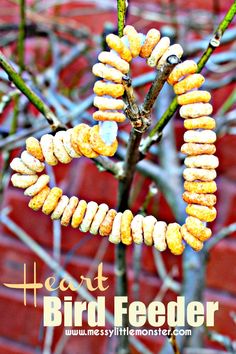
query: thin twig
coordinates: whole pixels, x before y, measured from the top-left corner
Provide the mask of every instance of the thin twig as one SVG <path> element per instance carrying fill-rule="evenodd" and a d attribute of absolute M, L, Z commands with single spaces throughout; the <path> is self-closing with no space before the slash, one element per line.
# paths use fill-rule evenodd
<path fill-rule="evenodd" d="M 107 249 L 108 243 L 106 238 L 103 238 L 102 242 L 101 242 L 99 247 L 88 270 L 84 278 L 88 278 L 93 279 L 95 275 L 98 265 L 103 261 L 105 253 L 106 253 Z M 53 354 L 61 354 L 65 348 L 66 344 L 69 339 L 69 337 L 65 335 L 65 332 L 63 332 L 60 337 L 56 344 Z M 75 301 L 80 300 L 78 296 L 75 300 Z"/>
<path fill-rule="evenodd" d="M 10 136 L 0 142 L 0 151 L 3 150 L 10 150 L 15 148 L 16 147 L 23 146 L 27 137 L 33 135 L 41 136 L 43 134 L 50 132 L 50 129 L 47 124 L 43 121 L 42 122 L 38 124 L 38 126 L 28 129 L 22 130 L 15 135 Z M 64 115 L 60 116 L 60 120 L 66 123 L 68 123 L 72 121 L 82 114 L 85 111 L 92 105 L 93 101 L 94 95 L 90 95 L 74 108 Z"/>
<path fill-rule="evenodd" d="M 25 59 L 24 61 L 25 53 L 25 26 L 26 22 L 25 9 L 25 0 L 20 0 L 19 4 L 20 8 L 20 22 L 19 26 L 18 45 L 18 61 L 20 69 L 20 72 L 21 74 L 25 67 Z"/>
<path fill-rule="evenodd" d="M 171 328 L 171 333 L 169 337 L 169 341 L 172 347 L 173 351 L 174 354 L 181 354 L 180 350 L 179 350 L 176 338 L 176 335 L 174 333 L 174 328 Z"/>
<path fill-rule="evenodd" d="M 44 116 L 51 127 L 54 131 L 61 129 L 65 129 L 65 127 L 58 119 L 50 109 L 40 98 L 36 93 L 31 90 L 31 89 L 24 81 L 21 77 L 14 69 L 8 61 L 1 51 L 0 52 L 0 66 L 8 75 L 10 79 L 15 85 L 29 100 Z"/>
<path fill-rule="evenodd" d="M 101 171 L 107 171 L 111 173 L 118 179 L 122 179 L 124 174 L 123 163 L 121 162 L 115 162 L 112 160 L 104 156 L 100 156 L 92 160 L 98 165 L 98 169 Z"/>
<path fill-rule="evenodd" d="M 127 76 L 123 76 L 123 82 L 125 89 L 125 97 L 127 102 L 127 106 L 125 112 L 127 116 L 135 130 L 142 133 L 147 130 L 151 123 L 151 112 L 155 102 L 170 73 L 173 69 L 179 62 L 179 58 L 175 55 L 172 55 L 167 58 L 166 62 L 162 68 L 158 70 L 155 78 L 146 96 L 143 104 L 141 108 L 138 106 L 133 90 L 131 79 Z"/>
<path fill-rule="evenodd" d="M 143 120 L 141 114 L 134 92 L 131 79 L 129 76 L 125 75 L 123 78 L 122 82 L 125 89 L 125 91 L 124 98 L 126 102 L 125 113 L 127 117 L 130 121 L 133 127 L 137 130 L 142 129 L 143 125 L 144 127 Z"/>
<path fill-rule="evenodd" d="M 228 352 L 232 354 L 236 354 L 236 351 L 233 345 L 232 341 L 228 336 L 222 335 L 214 331 L 207 331 L 207 335 L 209 339 L 210 340 L 214 342 L 218 343 L 224 347 Z"/>
<path fill-rule="evenodd" d="M 145 98 L 144 103 L 142 109 L 142 114 L 144 114 L 148 119 L 154 104 L 156 102 L 157 96 L 158 96 L 168 77 L 175 66 L 180 62 L 179 58 L 175 55 L 172 55 L 167 58 L 166 62 L 163 67 L 159 70 L 158 69 L 156 77 L 151 86 Z"/>
<path fill-rule="evenodd" d="M 201 71 L 212 54 L 215 49 L 220 46 L 222 36 L 229 25 L 232 21 L 236 13 L 236 1 L 234 1 L 232 5 L 224 17 L 224 18 L 215 31 L 213 36 L 209 42 L 208 46 L 207 48 L 198 62 L 198 72 L 202 72 Z"/>
<path fill-rule="evenodd" d="M 25 48 L 25 0 L 20 0 L 20 19 L 18 39 L 18 60 L 19 64 L 20 74 L 23 72 L 25 64 L 24 62 Z M 3 166 L 0 175 L 0 203 L 2 202 L 3 198 L 4 189 L 7 184 L 9 177 L 9 168 L 10 152 L 6 151 L 3 155 Z M 18 94 L 13 97 L 14 105 L 12 119 L 11 119 L 9 135 L 13 135 L 16 133 L 18 125 L 19 110 L 20 102 L 20 97 Z"/>
<path fill-rule="evenodd" d="M 126 13 L 127 9 L 127 5 L 128 1 L 126 0 L 117 0 L 117 9 L 118 23 L 117 28 L 118 26 L 118 33 L 119 37 L 122 37 L 123 35 L 123 29 L 124 29 Z"/>
<path fill-rule="evenodd" d="M 126 247 L 123 243 L 116 245 L 115 252 L 115 258 L 116 292 L 116 296 L 127 296 L 128 290 L 127 278 L 126 255 Z M 135 155 L 135 150 L 131 150 L 133 149 L 131 142 L 128 147 L 127 152 L 127 158 L 124 164 L 124 178 L 119 182 L 118 199 L 118 204 L 117 206 L 119 211 L 123 211 L 127 208 L 130 190 L 131 183 L 133 178 L 135 162 L 132 167 L 133 167 L 131 172 L 132 173 L 128 174 L 129 170 L 129 160 L 133 152 Z M 117 0 L 118 32 L 119 37 L 123 37 L 123 31 L 125 24 L 126 4 L 126 0 Z M 117 354 L 130 354 L 129 345 L 129 338 L 128 334 L 124 334 L 118 338 L 118 343 L 116 351 Z M 122 327 L 128 327 L 129 325 L 128 315 L 123 316 Z M 141 139 L 141 135 L 133 130 L 132 131 L 135 137 L 140 135 L 140 139 L 138 139 L 138 146 Z M 130 138 L 130 142 L 133 140 Z"/>
<path fill-rule="evenodd" d="M 132 129 L 128 145 L 126 157 L 124 165 L 124 178 L 119 182 L 118 203 L 118 211 L 125 211 L 128 207 L 128 202 L 130 194 L 131 185 L 133 180 L 135 169 L 136 164 L 139 159 L 139 152 L 138 150 L 142 134 Z M 127 277 L 126 258 L 125 260 L 126 252 L 126 246 L 121 243 L 116 246 L 115 273 L 116 275 L 116 296 L 127 296 Z M 128 335 L 124 335 L 119 337 L 119 341 L 117 351 L 118 354 L 129 354 L 129 339 Z M 123 327 L 129 327 L 128 315 L 123 316 Z"/>
<path fill-rule="evenodd" d="M 20 14 L 19 32 L 18 37 L 18 44 L 17 42 L 18 50 L 18 55 L 19 75 L 20 73 L 21 75 L 24 70 L 25 66 L 25 24 L 26 20 L 25 15 L 25 0 L 20 0 L 19 4 Z M 20 97 L 21 96 L 17 95 L 14 98 L 14 103 L 13 116 L 11 121 L 10 134 L 10 135 L 14 134 L 17 130 L 18 123 L 19 109 L 20 101 Z"/>
<path fill-rule="evenodd" d="M 173 279 L 172 277 L 173 271 L 170 273 L 167 272 L 161 253 L 153 249 L 154 263 L 155 261 L 156 268 L 159 276 L 163 282 L 163 285 L 167 290 L 170 289 L 175 292 L 175 293 L 180 294 L 181 290 L 181 284 Z M 162 300 L 157 299 L 160 301 Z"/>
<path fill-rule="evenodd" d="M 218 244 L 218 242 L 229 236 L 233 233 L 236 232 L 236 223 L 233 223 L 223 228 L 216 234 L 206 243 L 203 251 L 205 254 L 209 253 L 210 250 Z"/>

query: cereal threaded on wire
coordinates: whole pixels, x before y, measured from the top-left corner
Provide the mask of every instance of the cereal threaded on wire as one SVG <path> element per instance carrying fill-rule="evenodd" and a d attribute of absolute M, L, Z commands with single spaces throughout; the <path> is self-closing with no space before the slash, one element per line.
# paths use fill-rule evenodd
<path fill-rule="evenodd" d="M 33 137 L 26 139 L 26 150 L 22 152 L 21 157 L 14 158 L 9 166 L 16 172 L 11 176 L 12 184 L 16 187 L 25 189 L 25 195 L 30 196 L 29 207 L 36 211 L 41 209 L 43 213 L 50 215 L 52 220 L 60 220 L 63 226 L 70 225 L 76 229 L 104 237 L 108 237 L 109 241 L 116 244 L 122 242 L 127 245 L 144 243 L 149 246 L 153 246 L 160 251 L 168 249 L 175 255 L 182 254 L 187 243 L 196 251 L 201 251 L 203 243 L 211 237 L 211 230 L 204 225 L 214 220 L 216 216 L 216 198 L 215 194 L 217 187 L 215 182 L 218 159 L 215 155 L 215 147 L 216 135 L 213 130 L 215 126 L 215 120 L 209 116 L 212 112 L 212 106 L 209 102 L 211 98 L 210 93 L 200 89 L 205 80 L 203 76 L 197 72 L 197 64 L 191 60 L 186 60 L 175 67 L 170 74 L 167 81 L 173 88 L 180 106 L 180 115 L 184 120 L 185 134 L 181 152 L 187 155 L 184 162 L 186 167 L 183 174 L 185 180 L 183 198 L 187 204 L 186 211 L 188 215 L 184 225 L 173 223 L 168 225 L 152 216 L 134 215 L 129 209 L 118 213 L 103 203 L 99 205 L 93 201 L 87 202 L 74 196 L 70 197 L 63 195 L 63 191 L 57 187 L 49 188 L 49 176 L 43 173 L 46 164 L 54 166 L 59 163 L 66 164 L 70 163 L 72 159 L 81 157 L 94 158 L 100 155 L 113 157 L 119 144 L 116 139 L 109 145 L 104 142 L 100 134 L 100 125 L 91 127 L 85 124 L 80 124 L 66 131 L 59 131 L 54 135 L 46 134 L 41 137 L 40 141 Z M 126 26 L 124 30 L 124 36 L 120 38 L 112 33 L 105 38 L 110 50 L 101 52 L 98 57 L 99 62 L 92 67 L 93 74 L 101 78 L 94 84 L 94 106 L 99 109 L 93 114 L 94 121 L 113 121 L 119 123 L 127 119 L 123 112 L 126 104 L 123 99 L 125 88 L 123 84 L 123 77 L 129 73 L 131 60 L 138 56 L 145 58 L 147 65 L 161 69 L 169 56 L 175 54 L 179 59 L 183 54 L 182 47 L 178 44 L 171 45 L 168 37 L 161 38 L 159 30 L 151 29 L 146 36 L 139 33 L 131 26 Z"/>

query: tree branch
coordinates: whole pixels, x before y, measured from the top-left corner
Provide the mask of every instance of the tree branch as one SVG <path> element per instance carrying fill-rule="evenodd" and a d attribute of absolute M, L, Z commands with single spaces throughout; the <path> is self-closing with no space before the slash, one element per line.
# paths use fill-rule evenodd
<path fill-rule="evenodd" d="M 103 156 L 99 156 L 96 158 L 92 160 L 97 164 L 100 171 L 107 171 L 111 173 L 118 179 L 122 179 L 124 174 L 123 164 L 120 162 L 115 162 L 107 157 Z"/>
<path fill-rule="evenodd" d="M 122 243 L 115 246 L 115 260 L 116 292 L 116 296 L 127 296 L 128 289 L 127 278 L 126 255 L 126 246 Z M 123 180 L 119 182 L 118 201 L 118 210 L 123 211 L 127 208 L 129 195 L 129 188 L 126 179 L 128 174 L 128 169 L 130 157 L 128 155 L 129 147 L 127 153 L 128 158 L 125 162 L 124 167 L 124 174 L 125 176 Z M 125 23 L 126 5 L 126 0 L 117 0 L 118 22 L 118 33 L 119 37 L 123 37 L 123 31 Z M 116 350 L 117 354 L 130 354 L 129 345 L 129 338 L 128 334 L 124 334 L 126 335 L 119 336 L 118 341 L 117 349 Z M 122 327 L 129 327 L 128 315 L 127 314 L 123 316 Z M 130 174 L 129 179 L 130 183 L 128 183 L 131 186 L 133 176 L 134 175 Z"/>
<path fill-rule="evenodd" d="M 21 77 L 14 69 L 8 61 L 1 51 L 0 52 L 0 67 L 8 74 L 9 78 L 15 85 L 29 100 L 44 116 L 49 124 L 50 124 L 51 128 L 55 131 L 63 129 L 67 129 L 66 128 L 58 119 L 55 115 L 46 104 L 42 101 L 40 97 L 34 93 L 31 89 L 24 81 Z"/>
<path fill-rule="evenodd" d="M 222 36 L 229 25 L 232 21 L 236 13 L 236 1 L 234 1 L 232 5 L 224 17 L 224 18 L 215 31 L 213 36 L 209 42 L 208 46 L 207 48 L 198 62 L 198 72 L 202 72 L 201 71 L 210 57 L 214 50 L 220 45 Z"/>
<path fill-rule="evenodd" d="M 175 55 L 170 55 L 167 59 L 165 64 L 162 69 L 157 71 L 157 73 L 156 77 L 151 86 L 145 98 L 145 100 L 142 109 L 142 114 L 149 118 L 151 111 L 156 100 L 158 96 L 168 77 L 175 66 L 180 62 L 179 58 Z"/>
<path fill-rule="evenodd" d="M 20 22 L 19 26 L 18 45 L 18 62 L 20 69 L 20 73 L 24 70 L 25 64 L 24 58 L 25 56 L 25 35 L 26 37 L 25 30 L 26 21 L 25 12 L 25 0 L 20 0 Z"/>
<path fill-rule="evenodd" d="M 142 136 L 142 133 L 133 128 L 130 133 L 127 150 L 125 157 L 124 166 L 124 177 L 120 181 L 119 185 L 118 204 L 118 210 L 123 211 L 128 208 L 131 187 L 133 180 L 137 163 L 140 159 L 140 154 L 139 149 Z M 125 252 L 126 246 L 119 244 L 116 248 L 116 268 L 117 280 L 116 295 L 121 296 L 127 296 L 127 278 L 126 271 Z M 163 70 L 163 75 L 159 75 L 156 79 L 148 95 L 148 98 L 145 99 L 145 106 L 150 115 L 151 110 L 155 100 L 160 91 L 164 84 L 166 79 L 170 72 L 177 63 L 176 57 L 174 55 L 174 63 L 172 62 L 165 65 L 166 70 Z M 118 353 L 123 353 L 121 354 L 129 353 L 128 344 L 128 337 L 123 337 L 123 343 L 121 338 Z M 127 315 L 124 319 L 123 326 L 128 326 L 128 318 Z M 132 101 L 132 95 L 130 95 L 131 99 Z"/>
<path fill-rule="evenodd" d="M 176 337 L 173 331 L 174 331 L 174 328 L 172 328 L 171 331 L 171 335 L 169 337 L 169 341 L 172 347 L 173 351 L 174 354 L 181 354 L 179 349 L 178 346 L 176 339 Z"/>
<path fill-rule="evenodd" d="M 131 79 L 129 76 L 125 75 L 123 78 L 122 82 L 125 89 L 125 91 L 124 98 L 126 102 L 125 113 L 134 128 L 138 131 L 143 128 L 143 121 L 137 101 L 134 92 Z"/>
<path fill-rule="evenodd" d="M 117 0 L 117 6 L 118 24 L 118 36 L 121 37 L 123 36 L 123 31 L 125 24 L 125 20 L 127 8 L 126 0 Z"/>
<path fill-rule="evenodd" d="M 236 232 L 236 223 L 233 223 L 223 228 L 216 234 L 206 243 L 204 248 L 203 251 L 206 254 L 208 254 L 211 250 L 214 246 L 215 247 L 218 242 L 229 236 L 233 233 Z"/>
<path fill-rule="evenodd" d="M 125 97 L 127 102 L 127 106 L 125 112 L 131 123 L 134 129 L 141 133 L 145 132 L 151 124 L 151 112 L 155 102 L 170 73 L 173 69 L 179 62 L 179 58 L 175 55 L 172 55 L 168 57 L 166 62 L 161 70 L 158 70 L 155 78 L 145 98 L 143 106 L 139 109 L 133 90 L 131 79 L 127 76 L 123 76 L 123 82 L 125 89 Z"/>
<path fill-rule="evenodd" d="M 234 347 L 231 339 L 227 336 L 222 335 L 214 331 L 207 331 L 207 335 L 209 339 L 210 340 L 214 342 L 218 343 L 224 347 L 228 352 L 232 354 L 236 354 L 236 351 Z"/>

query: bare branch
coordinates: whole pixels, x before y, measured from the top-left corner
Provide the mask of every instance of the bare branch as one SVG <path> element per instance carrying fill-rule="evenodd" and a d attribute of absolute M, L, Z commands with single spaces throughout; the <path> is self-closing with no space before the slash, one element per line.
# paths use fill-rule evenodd
<path fill-rule="evenodd" d="M 231 339 L 227 336 L 222 335 L 214 331 L 207 331 L 207 335 L 210 340 L 218 343 L 222 345 L 229 353 L 234 354 L 236 353 L 236 351 L 234 347 Z"/>
<path fill-rule="evenodd" d="M 169 337 L 169 341 L 172 347 L 173 351 L 174 354 L 181 354 L 179 349 L 178 346 L 175 334 L 174 333 L 174 328 L 171 328 L 171 335 Z"/>
<path fill-rule="evenodd" d="M 150 114 L 154 104 L 158 96 L 168 77 L 175 66 L 180 62 L 179 58 L 175 55 L 172 55 L 167 58 L 165 65 L 161 69 L 157 71 L 157 73 L 156 77 L 151 86 L 145 98 L 144 103 L 142 109 L 142 114 L 143 114 L 148 118 Z"/>
<path fill-rule="evenodd" d="M 218 242 L 229 236 L 233 233 L 236 232 L 236 223 L 233 223 L 228 226 L 227 226 L 222 229 L 215 235 L 205 244 L 205 248 L 204 248 L 203 252 L 208 253 L 209 253 L 210 250 L 217 245 Z"/>
<path fill-rule="evenodd" d="M 0 52 L 0 66 L 8 75 L 10 79 L 15 85 L 29 100 L 44 116 L 46 119 L 48 123 L 51 126 L 52 130 L 56 131 L 62 129 L 66 129 L 66 128 L 58 119 L 50 109 L 41 99 L 36 93 L 31 90 L 31 89 L 24 81 L 21 77 L 14 69 L 8 61 L 1 51 Z"/>

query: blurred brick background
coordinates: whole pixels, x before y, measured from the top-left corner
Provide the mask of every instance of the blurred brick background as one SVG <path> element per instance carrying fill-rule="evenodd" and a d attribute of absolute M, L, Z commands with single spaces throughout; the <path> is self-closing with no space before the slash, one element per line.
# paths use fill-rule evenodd
<path fill-rule="evenodd" d="M 28 294 L 28 305 L 26 309 L 23 305 L 23 297 L 22 292 L 7 289 L 1 286 L 0 291 L 0 353 L 11 354 L 32 354 L 41 352 L 42 344 L 42 306 L 33 307 L 33 297 Z M 220 301 L 220 310 L 217 314 L 215 330 L 236 340 L 235 324 L 232 317 L 236 312 L 236 269 L 235 265 L 236 253 L 236 239 L 234 235 L 216 245 L 211 254 L 207 268 L 207 288 L 205 293 L 206 299 Z M 68 167 L 56 167 L 56 178 L 58 186 L 67 186 L 65 193 L 78 195 L 81 199 L 94 200 L 99 203 L 104 202 L 115 208 L 116 200 L 117 181 L 109 174 L 105 172 L 100 172 L 92 162 L 85 159 L 81 159 Z M 225 135 L 217 141 L 217 152 L 220 162 L 217 181 L 218 185 L 218 217 L 214 225 L 214 232 L 236 220 L 236 153 L 236 136 Z M 27 264 L 29 280 L 32 276 L 33 262 L 37 261 L 38 279 L 42 281 L 52 273 L 44 263 L 39 259 L 6 228 L 1 226 L 0 243 L 0 283 L 7 282 L 21 282 L 23 274 L 23 263 Z M 4 204 L 11 207 L 10 217 L 34 239 L 50 253 L 52 250 L 52 224 L 49 218 L 39 212 L 35 213 L 27 207 L 28 200 L 21 192 L 10 186 L 5 196 Z M 161 283 L 157 276 L 151 248 L 143 247 L 142 260 L 142 267 L 140 275 L 140 300 L 148 303 L 153 300 L 160 288 Z M 81 274 L 86 274 L 101 243 L 101 238 L 87 235 L 85 240 L 65 268 L 76 277 Z M 92 337 L 88 339 L 82 337 L 70 339 L 63 354 L 86 353 L 100 354 L 107 352 L 104 348 L 108 345 L 106 337 Z M 117 20 L 115 12 L 104 11 L 99 16 L 99 22 L 96 14 L 82 17 L 74 18 L 78 25 L 85 24 L 96 34 L 102 33 L 104 22 Z M 108 307 L 111 310 L 114 291 L 114 275 L 113 271 L 114 251 L 113 245 L 107 244 L 104 260 L 104 272 L 109 278 L 110 289 L 106 292 Z M 85 235 L 75 231 L 70 228 L 62 228 L 62 265 L 65 260 L 69 250 L 77 244 Z M 177 5 L 187 12 L 193 9 L 207 9 L 211 11 L 214 0 L 210 1 L 199 0 L 186 2 L 176 0 Z M 228 85 L 226 89 L 219 89 L 212 93 L 215 111 L 230 93 L 234 85 Z M 153 204 L 162 202 L 158 217 L 170 221 L 174 219 L 164 199 L 158 195 Z M 141 339 L 153 353 L 157 352 L 164 338 L 156 338 L 146 337 Z M 181 259 L 166 253 L 164 259 L 170 271 L 175 264 L 179 269 L 176 279 L 181 279 L 180 269 Z M 150 181 L 146 180 L 133 205 L 133 210 L 137 210 L 142 202 Z M 130 289 L 132 285 L 132 247 L 130 247 L 127 256 L 129 267 Z M 182 141 L 183 128 L 181 122 L 176 120 L 176 128 L 179 146 Z M 77 171 L 73 191 L 69 189 L 71 174 L 71 169 Z M 224 12 L 233 1 L 220 1 L 220 11 Z M 7 3 L 11 12 L 17 16 L 17 11 L 13 3 L 3 0 L 2 3 Z M 164 302 L 174 298 L 174 294 L 167 292 Z M 8 21 L 8 16 L 1 14 L 0 18 L 3 22 Z M 55 343 L 59 337 L 60 329 L 55 330 Z M 130 16 L 130 24 L 138 19 Z M 137 5 L 142 6 L 142 1 L 135 1 Z M 141 176 L 136 176 L 137 183 Z"/>

